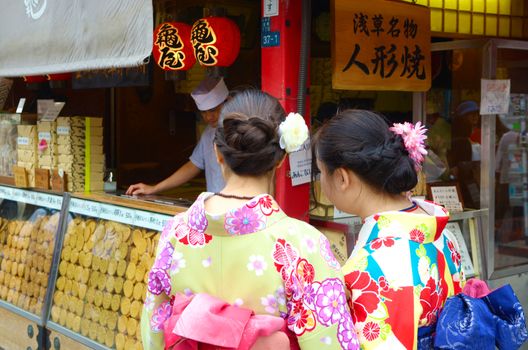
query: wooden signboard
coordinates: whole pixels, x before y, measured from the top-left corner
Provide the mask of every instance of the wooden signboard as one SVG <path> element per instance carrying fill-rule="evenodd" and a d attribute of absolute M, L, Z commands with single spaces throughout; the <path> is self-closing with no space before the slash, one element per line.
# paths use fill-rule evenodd
<path fill-rule="evenodd" d="M 35 168 L 35 187 L 37 188 L 44 189 L 48 190 L 50 187 L 50 173 L 48 169 Z"/>
<path fill-rule="evenodd" d="M 23 188 L 29 187 L 28 180 L 27 172 L 25 168 L 17 166 L 13 166 L 12 168 L 15 181 L 15 186 Z"/>
<path fill-rule="evenodd" d="M 383 0 L 356 1 L 344 0 L 334 0 L 332 8 L 333 13 L 332 68 L 332 85 L 334 89 L 357 90 L 427 91 L 431 85 L 431 56 L 430 11 L 427 7 L 395 1 Z"/>

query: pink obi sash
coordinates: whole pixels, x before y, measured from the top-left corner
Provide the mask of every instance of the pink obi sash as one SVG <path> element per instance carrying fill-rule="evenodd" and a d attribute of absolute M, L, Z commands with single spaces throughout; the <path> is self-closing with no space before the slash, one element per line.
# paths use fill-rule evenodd
<path fill-rule="evenodd" d="M 268 336 L 278 331 L 283 331 L 288 333 L 285 320 L 277 316 L 265 315 L 255 315 L 251 310 L 231 305 L 207 294 L 197 294 L 191 297 L 178 294 L 172 301 L 172 314 L 164 323 L 165 350 L 211 350 L 215 349 L 230 350 L 250 350 L 259 337 Z M 298 349 L 297 340 L 290 337 L 290 341 L 294 346 L 290 345 L 292 349 Z"/>

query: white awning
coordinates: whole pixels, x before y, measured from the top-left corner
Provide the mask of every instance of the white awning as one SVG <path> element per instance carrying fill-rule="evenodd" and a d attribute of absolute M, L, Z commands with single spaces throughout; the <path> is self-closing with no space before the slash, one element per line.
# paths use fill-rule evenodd
<path fill-rule="evenodd" d="M 151 0 L 0 0 L 0 77 L 25 76 L 108 68 L 136 66 L 142 64 L 144 59 L 151 55 L 153 35 L 153 9 Z"/>

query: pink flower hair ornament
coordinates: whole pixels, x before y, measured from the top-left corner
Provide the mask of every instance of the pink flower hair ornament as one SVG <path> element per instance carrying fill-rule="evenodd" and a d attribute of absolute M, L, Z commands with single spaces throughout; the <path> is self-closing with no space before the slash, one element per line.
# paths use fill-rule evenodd
<path fill-rule="evenodd" d="M 424 157 L 427 153 L 425 146 L 425 139 L 427 139 L 426 133 L 427 129 L 419 121 L 415 125 L 411 123 L 406 122 L 402 124 L 400 123 L 394 123 L 390 129 L 393 133 L 397 135 L 401 135 L 404 142 L 404 145 L 409 154 L 409 156 L 414 162 L 416 171 L 420 171 L 424 160 Z"/>

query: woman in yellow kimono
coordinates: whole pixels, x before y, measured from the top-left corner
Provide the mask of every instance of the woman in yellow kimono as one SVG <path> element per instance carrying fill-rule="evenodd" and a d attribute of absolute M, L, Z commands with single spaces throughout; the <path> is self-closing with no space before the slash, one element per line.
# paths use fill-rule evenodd
<path fill-rule="evenodd" d="M 439 313 L 448 297 L 460 292 L 464 278 L 461 271 L 460 256 L 455 241 L 449 232 L 444 229 L 450 217 L 445 209 L 433 203 L 409 198 L 406 194 L 416 186 L 417 174 L 426 153 L 423 143 L 425 130 L 419 124 L 396 124 L 390 128 L 384 119 L 372 112 L 356 110 L 343 111 L 321 128 L 315 138 L 314 146 L 318 167 L 321 172 L 321 186 L 326 195 L 340 210 L 360 216 L 364 221 L 351 256 L 343 268 L 354 324 L 357 331 L 362 349 L 433 349 L 434 327 Z"/>
<path fill-rule="evenodd" d="M 217 156 L 226 180 L 226 187 L 220 193 L 203 193 L 188 210 L 169 221 L 162 233 L 155 262 L 149 276 L 148 291 L 141 322 L 144 349 L 163 349 L 165 345 L 164 329 L 166 321 L 171 314 L 174 297 L 182 293 L 189 296 L 199 293 L 204 293 L 218 298 L 230 304 L 250 309 L 257 315 L 272 315 L 282 317 L 288 329 L 293 335 L 292 349 L 298 344 L 301 349 L 359 349 L 346 299 L 345 288 L 339 265 L 331 252 L 329 243 L 323 235 L 307 224 L 287 216 L 269 194 L 275 169 L 284 158 L 285 153 L 299 148 L 309 135 L 302 116 L 290 114 L 286 120 L 284 111 L 276 99 L 260 91 L 246 91 L 238 94 L 223 107 L 215 140 Z M 196 332 L 208 332 L 207 318 Z"/>

